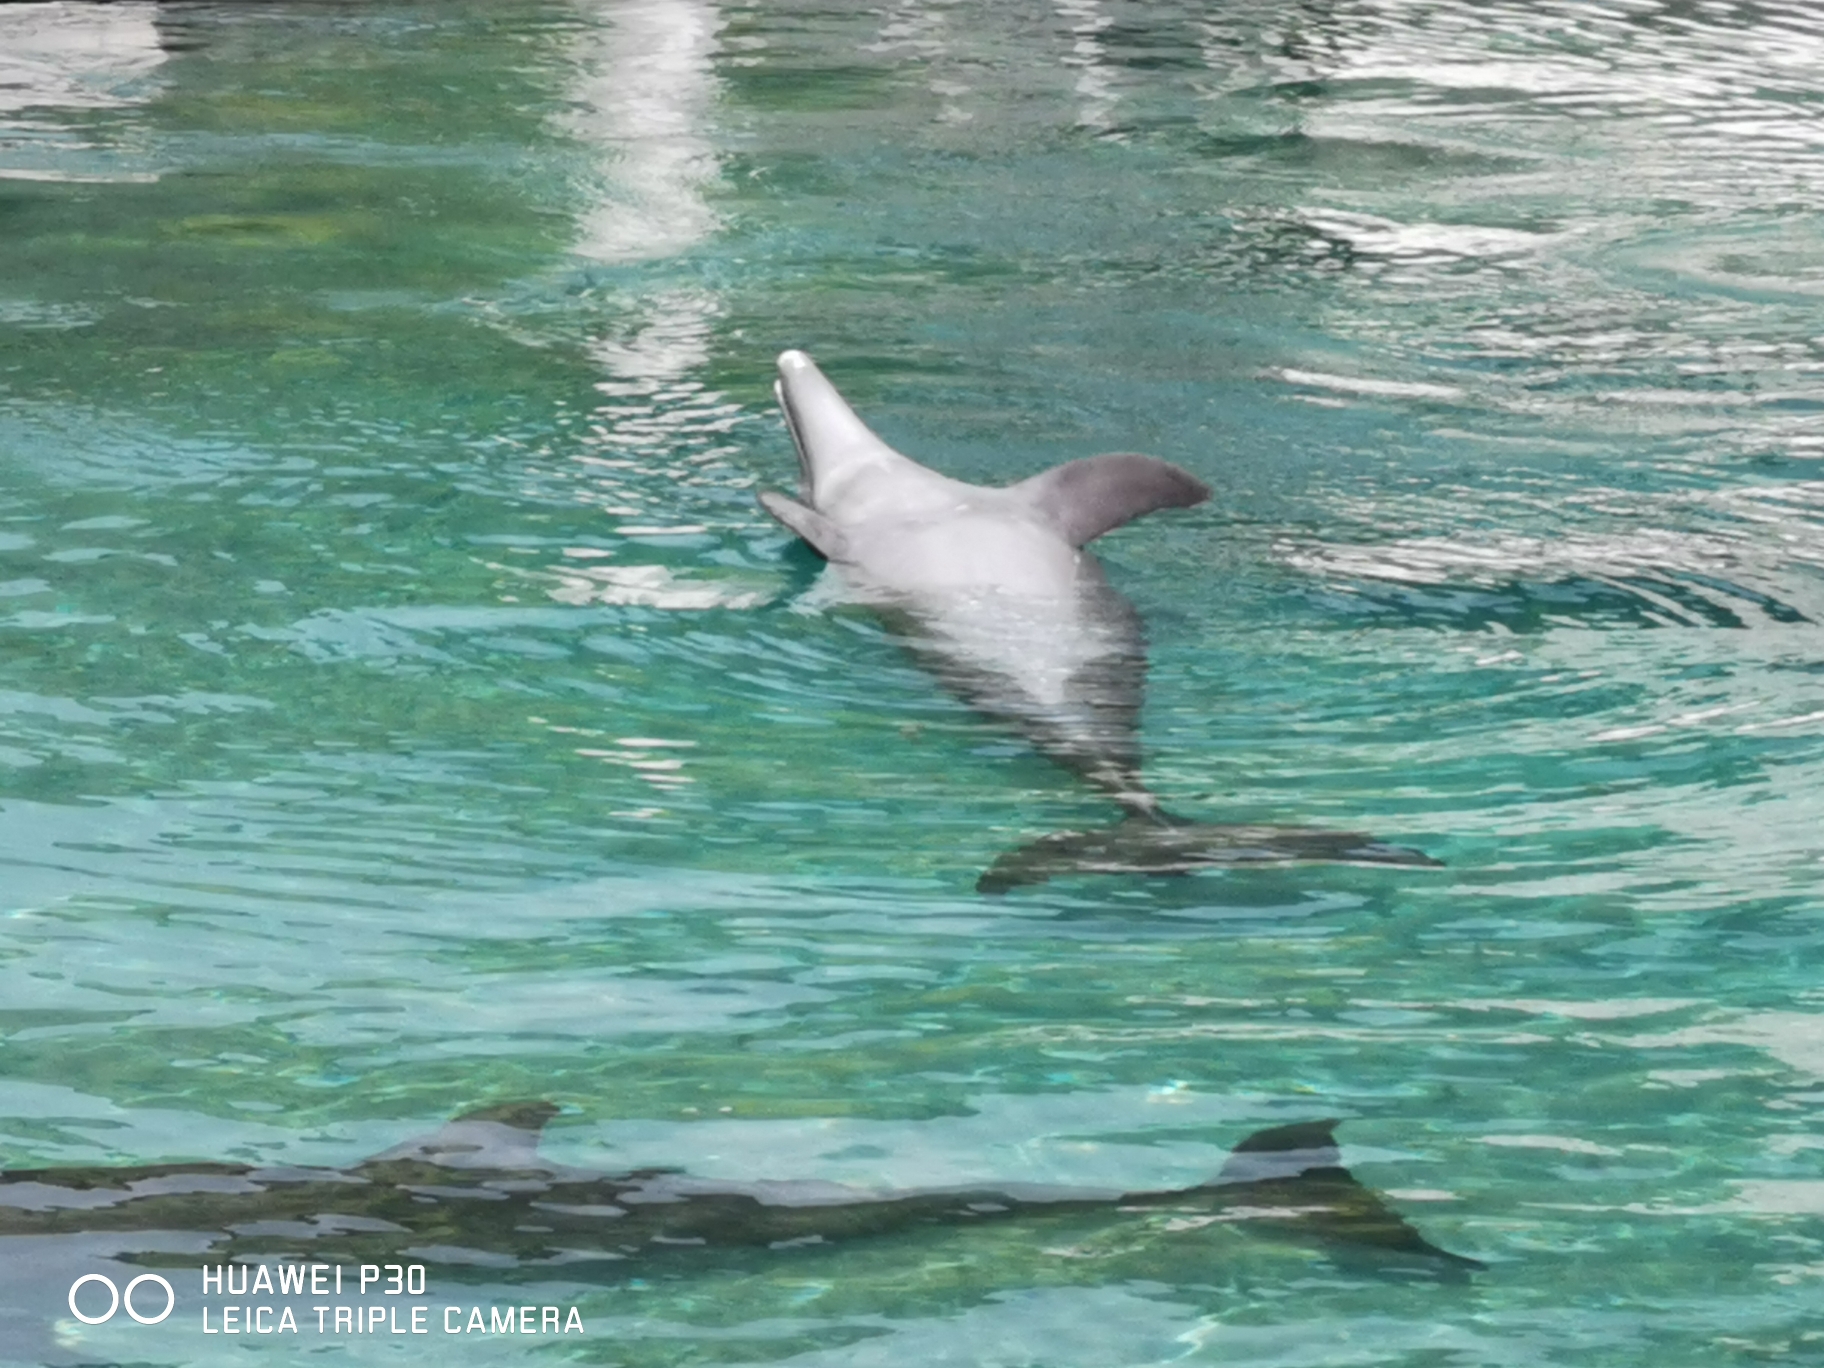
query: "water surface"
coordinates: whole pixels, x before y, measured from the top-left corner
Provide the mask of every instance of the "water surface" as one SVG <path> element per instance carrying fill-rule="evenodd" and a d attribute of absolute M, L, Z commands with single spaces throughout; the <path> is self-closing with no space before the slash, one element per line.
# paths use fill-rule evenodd
<path fill-rule="evenodd" d="M 1824 896 L 1824 239 L 1823 25 L 1800 4 L 1528 3 L 719 5 L 650 4 L 14 4 L 0 17 L 0 1164 L 354 1161 L 473 1105 L 531 1096 L 563 1103 L 545 1150 L 574 1163 L 899 1186 L 996 1180 L 1142 1187 L 1202 1181 L 1250 1128 L 1344 1116 L 1348 1160 L 1440 1244 L 1492 1265 L 1466 1287 L 1381 1279 L 1219 1229 L 981 1230 L 637 1274 L 486 1273 L 434 1300 L 576 1303 L 590 1326 L 580 1341 L 204 1339 L 191 1321 L 81 1327 L 43 1287 L 45 1336 L 15 1360 L 513 1362 L 540 1354 L 615 1364 L 1713 1364 L 1815 1361 L 1824 1350 Z M 1151 450 L 1212 483 L 1210 504 L 1125 528 L 1098 550 L 1150 626 L 1149 782 L 1188 817 L 1358 826 L 1438 855 L 1442 871 L 1317 867 L 1069 881 L 986 900 L 973 881 L 1002 849 L 1111 814 L 1070 777 L 940 691 L 866 614 L 804 599 L 818 569 L 752 502 L 794 468 L 768 389 L 774 353 L 809 349 L 888 440 L 955 475 L 995 483 L 1103 449 Z"/>

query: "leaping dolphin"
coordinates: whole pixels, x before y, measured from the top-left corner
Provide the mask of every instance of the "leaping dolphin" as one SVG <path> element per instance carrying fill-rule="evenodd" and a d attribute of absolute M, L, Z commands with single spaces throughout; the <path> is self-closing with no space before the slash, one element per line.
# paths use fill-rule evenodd
<path fill-rule="evenodd" d="M 1110 828 L 1057 833 L 1002 855 L 978 880 L 979 891 L 997 893 L 1066 872 L 1180 873 L 1215 865 L 1313 860 L 1422 865 L 1438 863 L 1419 852 L 1356 833 L 1305 827 L 1192 823 L 1170 816 L 1142 779 L 1138 736 L 1146 663 L 1142 624 L 1132 604 L 1108 583 L 1086 543 L 1146 512 L 1201 504 L 1211 491 L 1195 477 L 1162 459 L 1136 454 L 1107 454 L 1071 461 L 1003 489 L 973 485 L 944 476 L 895 451 L 866 426 L 809 356 L 791 349 L 778 356 L 775 391 L 800 459 L 800 499 L 762 490 L 759 504 L 838 569 L 849 591 L 900 626 L 909 649 L 950 689 L 983 713 L 1013 722 L 1039 749 L 1119 804 L 1124 817 Z"/>
<path fill-rule="evenodd" d="M 119 1168 L 101 1166 L 0 1172 L 0 1271 L 9 1285 L 46 1263 L 103 1258 L 151 1266 L 338 1257 L 382 1265 L 409 1256 L 431 1265 L 503 1268 L 688 1259 L 694 1251 L 742 1248 L 783 1250 L 942 1227 L 1093 1214 L 1169 1213 L 1168 1232 L 1220 1222 L 1320 1246 L 1337 1260 L 1454 1279 L 1483 1264 L 1434 1246 L 1341 1164 L 1330 1120 L 1300 1122 L 1259 1131 L 1240 1142 L 1214 1180 L 1187 1188 L 1127 1192 L 1063 1187 L 957 1188 L 876 1192 L 823 1182 L 721 1183 L 658 1169 L 603 1174 L 551 1163 L 537 1153 L 543 1126 L 559 1110 L 548 1102 L 486 1107 L 345 1170 L 212 1163 Z"/>

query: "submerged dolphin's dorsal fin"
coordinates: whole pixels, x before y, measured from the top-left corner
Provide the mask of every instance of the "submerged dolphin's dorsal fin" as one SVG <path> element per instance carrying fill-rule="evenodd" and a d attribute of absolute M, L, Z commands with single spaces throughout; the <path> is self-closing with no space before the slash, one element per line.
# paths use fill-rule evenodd
<path fill-rule="evenodd" d="M 562 1108 L 546 1099 L 516 1101 L 479 1108 L 459 1115 L 450 1124 L 481 1122 L 495 1123 L 529 1133 L 535 1143 L 545 1126 Z"/>
<path fill-rule="evenodd" d="M 1337 1119 L 1292 1123 L 1255 1132 L 1235 1146 L 1217 1179 L 1218 1184 L 1293 1179 L 1312 1169 L 1337 1169 L 1341 1167 L 1340 1153 L 1334 1135 Z"/>
<path fill-rule="evenodd" d="M 418 1162 L 446 1168 L 482 1168 L 502 1170 L 548 1169 L 537 1153 L 542 1128 L 560 1109 L 551 1102 L 539 1100 L 499 1104 L 464 1113 L 429 1135 L 418 1137 L 368 1159 L 360 1167 L 393 1162 Z"/>
<path fill-rule="evenodd" d="M 1211 491 L 1203 482 L 1176 466 L 1158 458 L 1134 453 L 1111 453 L 1070 461 L 1010 487 L 1009 492 L 1017 495 L 1073 545 L 1080 546 L 1137 517 L 1160 508 L 1193 506 L 1208 499 Z"/>
<path fill-rule="evenodd" d="M 847 538 L 836 524 L 822 514 L 798 501 L 775 491 L 760 491 L 757 498 L 762 508 L 783 525 L 795 533 L 827 560 L 842 562 L 849 559 Z"/>

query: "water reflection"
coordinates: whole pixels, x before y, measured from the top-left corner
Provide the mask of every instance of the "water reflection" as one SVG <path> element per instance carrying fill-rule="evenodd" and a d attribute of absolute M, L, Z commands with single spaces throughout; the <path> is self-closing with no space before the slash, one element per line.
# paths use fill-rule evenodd
<path fill-rule="evenodd" d="M 158 6 L 147 1 L 100 6 L 53 0 L 49 3 L 0 4 L 0 179 L 54 182 L 143 182 L 157 179 L 156 172 L 132 165 L 140 140 L 131 124 L 98 129 L 85 118 L 77 129 L 68 116 L 125 108 L 151 99 L 159 91 L 159 69 L 166 59 L 155 21 Z M 5 302 L 0 300 L 0 322 L 42 322 L 34 316 L 8 317 Z"/>
<path fill-rule="evenodd" d="M 562 131 L 601 151 L 599 200 L 583 212 L 576 252 L 594 261 L 619 265 L 684 252 L 714 231 L 717 219 L 706 197 L 720 170 L 703 128 L 718 87 L 711 62 L 720 17 L 715 6 L 700 0 L 642 0 L 610 7 L 591 5 L 579 11 L 584 24 L 567 55 L 573 72 L 568 109 L 555 120 Z"/>
<path fill-rule="evenodd" d="M 719 89 L 712 62 L 720 18 L 715 6 L 696 0 L 645 0 L 641 3 L 583 9 L 584 26 L 567 55 L 573 73 L 567 108 L 555 121 L 560 130 L 589 147 L 598 159 L 573 251 L 584 260 L 607 266 L 625 266 L 687 254 L 715 232 L 719 219 L 708 198 L 721 170 L 706 129 Z M 718 306 L 714 296 L 698 287 L 671 287 L 638 299 L 632 319 L 589 343 L 589 354 L 622 385 L 607 387 L 618 395 L 651 395 L 656 384 L 679 381 L 704 364 Z M 610 408 L 604 415 L 611 420 L 627 412 Z"/>
<path fill-rule="evenodd" d="M 702 523 L 675 515 L 677 485 L 704 483 L 703 468 L 729 454 L 724 435 L 744 414 L 700 381 L 723 308 L 715 292 L 694 281 L 627 275 L 641 264 L 683 260 L 716 233 L 721 220 L 710 199 L 722 172 L 710 130 L 721 87 L 714 65 L 722 19 L 716 6 L 696 0 L 647 0 L 641 3 L 583 8 L 584 28 L 567 53 L 572 72 L 568 109 L 555 120 L 560 130 L 590 148 L 597 161 L 573 252 L 588 263 L 615 269 L 626 283 L 614 319 L 584 343 L 587 356 L 608 376 L 594 386 L 603 399 L 588 412 L 578 455 L 582 495 L 620 522 L 611 525 L 622 536 L 693 536 L 708 530 Z M 670 573 L 658 566 L 579 566 L 552 565 L 560 586 L 550 592 L 560 602 L 637 602 L 698 608 L 718 599 L 665 591 Z"/>
<path fill-rule="evenodd" d="M 47 3 L 21 3 L 0 7 L 0 114 L 51 108 L 93 110 L 125 106 L 148 98 L 153 91 L 149 77 L 165 60 L 156 25 L 157 5 L 148 0 L 100 6 L 52 0 Z"/>
<path fill-rule="evenodd" d="M 936 120 L 941 123 L 966 123 L 976 118 L 971 96 L 975 94 L 977 75 L 968 59 L 966 42 L 973 25 L 965 26 L 959 35 L 951 21 L 953 6 L 913 1 L 893 6 L 883 18 L 878 39 L 867 46 L 867 51 L 914 57 L 924 69 L 927 88 L 940 100 Z"/>
<path fill-rule="evenodd" d="M 1067 26 L 1071 49 L 1062 59 L 1066 66 L 1077 69 L 1074 89 L 1079 101 L 1076 121 L 1079 127 L 1100 132 L 1109 130 L 1113 123 L 1113 112 L 1119 97 L 1115 91 L 1114 70 L 1107 60 L 1106 48 L 1099 35 L 1113 23 L 1100 0 L 1054 0 L 1054 11 Z"/>

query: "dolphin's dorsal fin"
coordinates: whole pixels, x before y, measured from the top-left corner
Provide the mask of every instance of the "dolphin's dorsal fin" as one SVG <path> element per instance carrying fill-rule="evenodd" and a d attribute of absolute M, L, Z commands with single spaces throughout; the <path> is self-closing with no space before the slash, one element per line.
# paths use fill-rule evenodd
<path fill-rule="evenodd" d="M 1293 1179 L 1310 1170 L 1336 1169 L 1341 1167 L 1340 1153 L 1334 1135 L 1336 1119 L 1292 1123 L 1255 1132 L 1235 1146 L 1217 1179 L 1218 1184 Z"/>
<path fill-rule="evenodd" d="M 500 1104 L 463 1113 L 432 1134 L 418 1137 L 373 1157 L 360 1166 L 399 1161 L 416 1162 L 457 1169 L 535 1170 L 549 1168 L 538 1156 L 537 1150 L 543 1126 L 560 1110 L 555 1104 L 543 1100 Z"/>
<path fill-rule="evenodd" d="M 491 1122 L 529 1133 L 535 1143 L 547 1123 L 562 1109 L 546 1099 L 516 1101 L 475 1109 L 457 1116 L 450 1124 L 477 1122 Z"/>
<path fill-rule="evenodd" d="M 828 560 L 841 561 L 849 559 L 847 538 L 832 521 L 813 509 L 783 494 L 769 490 L 760 492 L 757 497 L 761 507 L 778 521 L 796 534 Z"/>
<path fill-rule="evenodd" d="M 1112 453 L 1083 458 L 1053 468 L 1010 487 L 1010 492 L 1019 496 L 1074 546 L 1080 546 L 1139 516 L 1161 508 L 1194 506 L 1211 496 L 1207 486 L 1186 471 L 1159 458 L 1131 453 Z"/>

